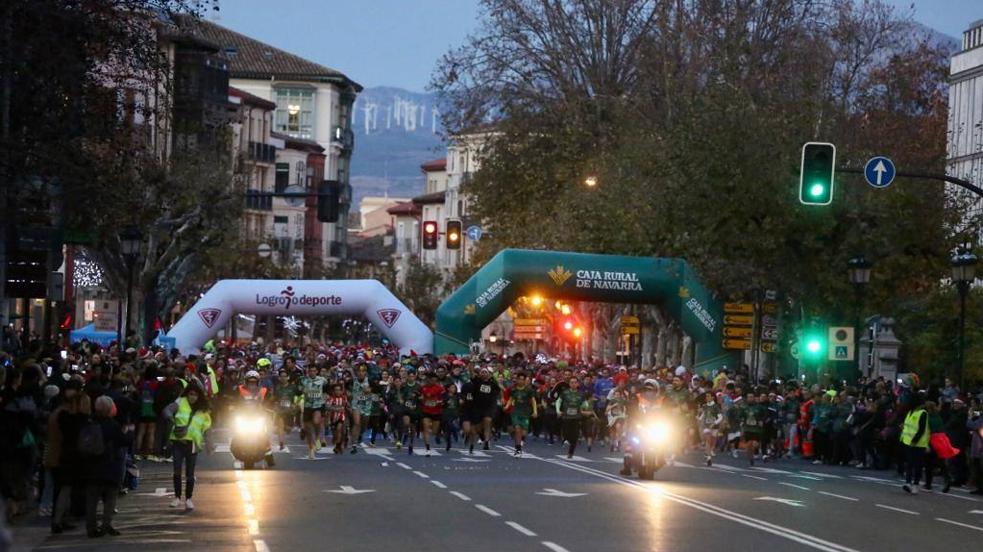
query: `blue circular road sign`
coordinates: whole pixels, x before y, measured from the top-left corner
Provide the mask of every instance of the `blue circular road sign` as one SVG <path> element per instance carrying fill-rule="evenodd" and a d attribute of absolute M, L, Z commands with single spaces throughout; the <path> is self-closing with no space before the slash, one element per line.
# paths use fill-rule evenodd
<path fill-rule="evenodd" d="M 483 233 L 481 227 L 476 225 L 471 225 L 466 230 L 466 234 L 469 240 L 474 241 L 479 241 Z"/>
<path fill-rule="evenodd" d="M 893 181 L 896 174 L 896 170 L 894 164 L 889 158 L 882 156 L 875 156 L 868 160 L 864 168 L 864 173 L 865 179 L 870 186 L 877 188 L 887 188 Z"/>

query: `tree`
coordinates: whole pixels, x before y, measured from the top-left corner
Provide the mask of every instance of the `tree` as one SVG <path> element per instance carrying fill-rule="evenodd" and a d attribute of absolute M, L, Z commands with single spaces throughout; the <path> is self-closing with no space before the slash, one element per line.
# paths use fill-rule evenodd
<path fill-rule="evenodd" d="M 435 320 L 436 312 L 443 297 L 442 292 L 443 278 L 439 270 L 433 266 L 422 262 L 411 262 L 409 266 L 403 284 L 397 287 L 396 292 L 397 297 L 413 311 L 421 321 L 432 327 Z"/>

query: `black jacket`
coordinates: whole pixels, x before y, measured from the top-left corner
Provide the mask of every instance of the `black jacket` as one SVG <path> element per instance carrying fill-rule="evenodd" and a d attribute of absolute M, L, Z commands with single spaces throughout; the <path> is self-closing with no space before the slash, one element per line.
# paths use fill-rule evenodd
<path fill-rule="evenodd" d="M 124 433 L 119 425 L 114 419 L 97 418 L 96 422 L 102 427 L 104 449 L 102 455 L 83 457 L 82 477 L 87 483 L 108 485 L 121 483 L 124 464 L 124 447 L 129 446 L 133 439 L 132 433 Z"/>

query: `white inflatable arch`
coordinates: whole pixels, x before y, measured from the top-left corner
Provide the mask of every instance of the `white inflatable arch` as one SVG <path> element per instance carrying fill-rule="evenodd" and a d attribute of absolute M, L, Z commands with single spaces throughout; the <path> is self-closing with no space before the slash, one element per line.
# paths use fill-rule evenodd
<path fill-rule="evenodd" d="M 161 340 L 177 348 L 183 353 L 199 351 L 202 346 L 226 325 L 231 316 L 236 313 L 263 315 L 320 316 L 329 315 L 362 315 L 406 355 L 412 350 L 421 355 L 431 353 L 433 345 L 433 333 L 408 308 L 377 280 L 220 280 L 212 286 Z"/>

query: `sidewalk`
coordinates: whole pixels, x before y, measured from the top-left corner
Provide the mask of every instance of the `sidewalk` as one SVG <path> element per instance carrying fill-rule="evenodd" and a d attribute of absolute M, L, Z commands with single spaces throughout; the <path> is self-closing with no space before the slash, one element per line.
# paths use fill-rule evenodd
<path fill-rule="evenodd" d="M 45 544 L 52 535 L 50 529 L 51 520 L 50 516 L 40 516 L 36 511 L 8 526 L 13 538 L 12 552 L 29 552 Z M 170 495 L 172 483 L 172 464 L 163 462 L 157 463 L 142 460 L 139 464 L 140 470 L 140 477 L 138 489 L 129 493 L 140 493 L 153 492 L 159 488 L 165 488 Z M 130 496 L 120 496 L 116 506 L 121 510 L 127 506 Z M 84 535 L 84 519 L 76 521 L 79 527 L 76 531 Z"/>

